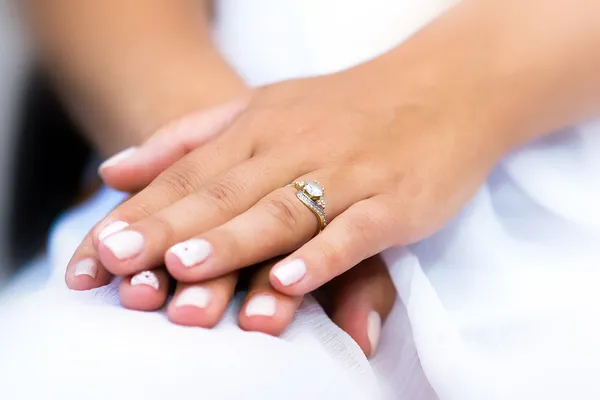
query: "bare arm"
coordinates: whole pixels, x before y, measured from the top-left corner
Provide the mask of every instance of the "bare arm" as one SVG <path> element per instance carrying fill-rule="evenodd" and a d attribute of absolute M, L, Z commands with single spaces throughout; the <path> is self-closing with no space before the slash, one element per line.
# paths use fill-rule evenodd
<path fill-rule="evenodd" d="M 32 0 L 27 3 L 26 10 L 32 33 L 39 54 L 52 73 L 63 97 L 73 115 L 82 125 L 93 141 L 106 156 L 121 148 L 138 143 L 162 125 L 201 107 L 215 104 L 235 96 L 244 90 L 244 83 L 226 63 L 212 44 L 210 36 L 211 9 L 209 0 L 200 1 L 184 0 L 115 0 L 93 1 L 49 0 L 42 1 Z"/>
<path fill-rule="evenodd" d="M 506 152 L 529 141 L 600 113 L 600 3 L 593 0 L 530 0 L 526 1 L 466 0 L 403 44 L 374 63 L 383 64 L 390 75 L 381 75 L 390 82 L 400 73 L 411 78 L 399 80 L 398 93 L 406 93 L 410 104 L 433 103 L 445 109 L 456 120 L 462 120 L 479 128 L 470 130 L 501 152 Z"/>

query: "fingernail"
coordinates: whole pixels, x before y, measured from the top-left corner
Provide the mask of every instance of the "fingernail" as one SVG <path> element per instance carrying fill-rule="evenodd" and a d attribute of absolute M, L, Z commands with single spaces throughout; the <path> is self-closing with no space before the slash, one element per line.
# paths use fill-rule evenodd
<path fill-rule="evenodd" d="M 297 259 L 292 261 L 286 262 L 275 267 L 273 273 L 282 285 L 287 286 L 291 285 L 299 281 L 303 278 L 306 273 L 307 269 L 305 264 L 301 259 Z"/>
<path fill-rule="evenodd" d="M 101 170 L 105 168 L 114 166 L 118 164 L 124 160 L 132 156 L 138 149 L 137 147 L 130 147 L 116 154 L 108 159 L 100 165 L 99 169 Z"/>
<path fill-rule="evenodd" d="M 159 290 L 160 284 L 157 276 L 151 271 L 145 271 L 133 276 L 130 282 L 131 286 L 136 286 L 143 285 L 151 287 L 157 291 Z"/>
<path fill-rule="evenodd" d="M 276 312 L 276 299 L 274 296 L 266 294 L 260 294 L 252 297 L 247 304 L 245 310 L 245 314 L 247 317 L 256 316 L 266 316 L 270 317 L 275 316 Z"/>
<path fill-rule="evenodd" d="M 117 259 L 122 260 L 133 257 L 141 253 L 144 247 L 144 237 L 139 233 L 135 231 L 122 231 L 109 236 L 102 242 L 113 254 Z"/>
<path fill-rule="evenodd" d="M 89 276 L 95 279 L 97 275 L 98 269 L 96 262 L 92 259 L 83 259 L 76 263 L 74 271 L 74 276 L 76 277 L 80 276 L 85 275 Z"/>
<path fill-rule="evenodd" d="M 371 311 L 368 316 L 367 327 L 367 335 L 370 342 L 371 348 L 371 357 L 375 354 L 379 342 L 381 331 L 381 318 L 379 314 L 375 311 Z"/>
<path fill-rule="evenodd" d="M 201 239 L 193 239 L 176 244 L 170 248 L 170 252 L 174 254 L 181 262 L 186 267 L 191 267 L 205 261 L 210 255 L 212 251 L 212 247 L 210 243 Z"/>
<path fill-rule="evenodd" d="M 98 235 L 98 240 L 102 241 L 103 240 L 109 236 L 124 229 L 130 225 L 126 222 L 122 221 L 115 221 L 106 226 Z"/>
<path fill-rule="evenodd" d="M 204 287 L 198 286 L 190 287 L 185 289 L 181 292 L 177 298 L 175 303 L 176 307 L 191 306 L 199 308 L 206 308 L 209 304 L 212 297 L 212 292 L 208 289 Z"/>

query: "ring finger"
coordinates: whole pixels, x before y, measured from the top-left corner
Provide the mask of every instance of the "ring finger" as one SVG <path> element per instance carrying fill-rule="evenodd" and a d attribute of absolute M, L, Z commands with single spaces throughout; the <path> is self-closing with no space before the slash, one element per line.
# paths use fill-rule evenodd
<path fill-rule="evenodd" d="M 189 195 L 169 206 L 99 241 L 97 247 L 100 260 L 107 270 L 117 275 L 127 275 L 136 273 L 162 264 L 168 248 L 178 242 L 215 227 L 247 210 L 267 193 L 286 181 L 287 173 L 280 168 L 276 168 L 261 158 L 253 158 L 211 180 Z M 213 278 L 223 274 L 219 274 L 204 278 Z M 268 176 L 268 180 L 263 177 Z"/>
<path fill-rule="evenodd" d="M 191 282 L 208 279 L 294 251 L 312 238 L 317 228 L 318 218 L 297 196 L 299 192 L 304 191 L 289 187 L 276 190 L 264 198 L 246 212 L 239 215 L 225 224 L 170 248 L 165 257 L 165 263 L 172 276 L 180 281 Z M 351 185 L 353 179 L 351 174 L 329 171 L 319 171 L 310 175 L 305 181 L 316 178 L 320 182 L 326 182 L 328 202 L 326 209 L 327 218 L 334 218 L 354 203 L 371 196 L 370 187 L 366 185 L 357 188 Z M 312 188 L 318 192 L 320 184 Z"/>

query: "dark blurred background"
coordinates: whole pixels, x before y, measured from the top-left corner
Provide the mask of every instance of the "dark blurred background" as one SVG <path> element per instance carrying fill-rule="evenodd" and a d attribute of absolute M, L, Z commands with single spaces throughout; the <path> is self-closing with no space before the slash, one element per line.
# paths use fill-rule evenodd
<path fill-rule="evenodd" d="M 43 73 L 28 56 L 26 44 L 15 22 L 14 11 L 3 1 L 0 5 L 0 288 L 23 263 L 43 252 L 48 231 L 55 217 L 76 201 L 85 175 L 89 170 L 92 154 L 87 144 L 83 141 L 61 106 Z"/>

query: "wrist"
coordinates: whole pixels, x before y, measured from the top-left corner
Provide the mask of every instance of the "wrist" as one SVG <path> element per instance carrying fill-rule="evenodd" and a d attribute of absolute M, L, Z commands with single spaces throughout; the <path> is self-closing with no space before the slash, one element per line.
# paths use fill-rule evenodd
<path fill-rule="evenodd" d="M 135 69 L 132 64 L 118 76 L 105 76 L 93 86 L 69 88 L 61 92 L 66 93 L 65 99 L 74 116 L 103 155 L 109 155 L 120 149 L 140 143 L 162 126 L 189 113 L 222 103 L 238 96 L 247 90 L 243 81 L 225 62 L 216 51 L 207 52 L 190 50 L 177 55 L 176 54 Z"/>
<path fill-rule="evenodd" d="M 586 12 L 572 13 L 562 20 L 560 29 L 546 29 L 552 25 L 552 17 L 558 17 L 565 6 L 563 2 L 556 1 L 553 9 L 546 8 L 542 19 L 532 22 L 531 15 L 541 16 L 533 2 L 527 11 L 521 1 L 517 7 L 500 5 L 496 2 L 467 2 L 451 10 L 398 48 L 371 63 L 379 68 L 378 75 L 387 81 L 384 86 L 387 92 L 400 93 L 401 101 L 435 109 L 468 135 L 467 140 L 497 157 L 526 142 L 580 120 L 589 108 L 590 98 L 599 93 L 591 88 L 596 68 L 600 64 L 590 56 L 581 57 L 593 49 L 592 45 L 600 36 L 589 33 L 597 24 L 591 23 Z"/>

